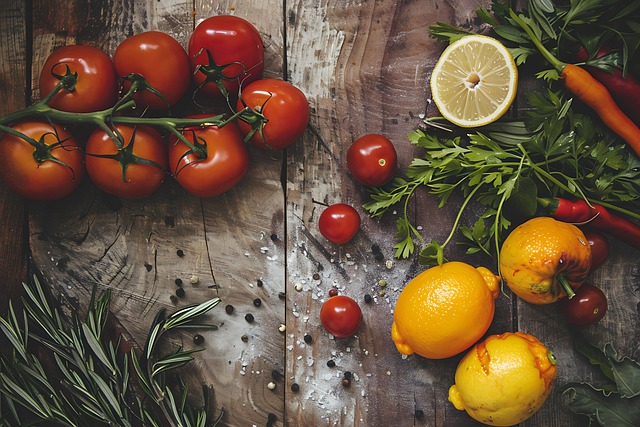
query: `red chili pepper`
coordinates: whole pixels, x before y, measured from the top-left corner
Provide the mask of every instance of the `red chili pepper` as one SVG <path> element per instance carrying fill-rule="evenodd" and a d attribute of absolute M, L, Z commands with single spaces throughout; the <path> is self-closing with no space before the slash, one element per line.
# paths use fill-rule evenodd
<path fill-rule="evenodd" d="M 626 218 L 613 214 L 601 205 L 595 204 L 589 204 L 585 201 L 581 199 L 572 201 L 567 199 L 559 198 L 553 199 L 540 199 L 540 204 L 545 208 L 545 212 L 558 220 L 575 224 L 583 224 L 590 229 L 603 232 L 612 236 L 632 246 L 637 249 L 640 249 L 640 225 Z"/>
<path fill-rule="evenodd" d="M 625 114 L 638 125 L 640 125 L 640 82 L 634 78 L 630 73 L 625 77 L 620 69 L 614 68 L 611 73 L 593 66 L 585 65 L 590 74 L 604 85 L 609 91 Z M 590 58 L 587 51 L 584 47 L 580 47 L 575 56 L 575 61 L 586 61 Z M 599 58 L 611 52 L 612 48 L 604 46 L 595 54 L 595 58 Z"/>

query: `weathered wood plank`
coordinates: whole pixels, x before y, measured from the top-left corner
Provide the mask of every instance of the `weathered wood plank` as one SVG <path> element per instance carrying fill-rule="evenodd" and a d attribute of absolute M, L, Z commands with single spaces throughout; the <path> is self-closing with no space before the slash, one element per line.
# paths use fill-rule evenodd
<path fill-rule="evenodd" d="M 5 1 L 0 6 L 0 97 L 3 101 L 0 105 L 0 115 L 22 108 L 26 106 L 27 76 L 27 64 L 25 60 L 27 53 L 27 39 L 25 3 L 21 1 Z M 27 249 L 25 213 L 23 200 L 4 187 L 0 185 L 0 221 L 3 225 L 3 231 L 0 235 L 0 286 L 2 286 L 4 297 L 0 303 L 0 312 L 6 309 L 8 298 L 14 298 L 22 293 L 21 283 L 27 279 L 26 258 Z"/>

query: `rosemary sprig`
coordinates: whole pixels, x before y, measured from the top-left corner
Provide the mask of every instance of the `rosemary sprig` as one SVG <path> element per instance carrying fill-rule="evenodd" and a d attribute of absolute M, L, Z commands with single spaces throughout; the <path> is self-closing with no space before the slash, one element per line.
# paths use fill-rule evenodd
<path fill-rule="evenodd" d="M 35 275 L 32 281 L 24 286 L 26 295 L 22 301 L 22 309 L 18 311 L 10 300 L 7 317 L 0 317 L 0 331 L 8 340 L 11 348 L 0 355 L 0 419 L 8 425 L 34 425 L 42 423 L 72 426 L 86 426 L 107 425 L 128 427 L 134 425 L 157 426 L 192 426 L 207 427 L 217 425 L 223 416 L 223 410 L 217 417 L 213 408 L 212 389 L 208 386 L 203 386 L 205 404 L 201 409 L 187 406 L 188 388 L 179 377 L 177 386 L 170 385 L 168 374 L 192 361 L 191 354 L 202 349 L 185 350 L 181 347 L 167 354 L 158 354 L 159 343 L 166 332 L 196 326 L 216 328 L 214 326 L 195 323 L 221 301 L 217 298 L 179 310 L 167 317 L 162 310 L 154 321 L 143 353 L 139 355 L 134 348 L 128 354 L 121 349 L 121 337 L 109 341 L 105 329 L 109 313 L 110 291 L 106 290 L 99 295 L 94 291 L 84 321 L 74 312 L 69 320 L 64 317 L 39 279 Z M 130 375 L 130 363 L 135 368 L 136 377 Z"/>

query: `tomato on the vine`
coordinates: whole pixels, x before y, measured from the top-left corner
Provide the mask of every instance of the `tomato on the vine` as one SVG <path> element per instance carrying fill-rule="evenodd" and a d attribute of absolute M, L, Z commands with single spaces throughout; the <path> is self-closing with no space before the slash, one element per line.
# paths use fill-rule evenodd
<path fill-rule="evenodd" d="M 206 158 L 201 159 L 183 142 L 176 137 L 171 137 L 169 149 L 169 162 L 171 173 L 182 187 L 195 196 L 203 198 L 213 197 L 222 194 L 236 185 L 245 175 L 248 169 L 249 161 L 248 153 L 243 140 L 243 136 L 235 123 L 231 122 L 222 127 L 212 126 L 187 128 L 182 132 L 186 139 L 195 146 L 206 150 Z M 205 116 L 191 116 L 195 118 Z"/>
<path fill-rule="evenodd" d="M 85 167 L 83 161 L 84 155 L 76 139 L 61 125 L 38 121 L 23 121 L 10 126 L 14 131 L 22 133 L 35 142 L 36 146 L 13 134 L 6 132 L 0 140 L 0 157 L 3 161 L 3 165 L 0 169 L 0 176 L 7 186 L 14 192 L 26 198 L 36 200 L 56 200 L 67 196 L 80 185 L 85 173 Z"/>
<path fill-rule="evenodd" d="M 565 298 L 559 301 L 561 310 L 567 322 L 574 326 L 585 327 L 592 325 L 602 319 L 606 313 L 608 306 L 607 297 L 601 289 L 589 283 L 585 283 L 575 290 L 575 294 L 571 299 Z"/>
<path fill-rule="evenodd" d="M 353 238 L 360 228 L 361 220 L 360 216 L 356 210 L 351 206 L 343 203 L 338 203 L 327 207 L 322 212 L 318 221 L 319 230 L 324 237 L 333 242 L 339 244 L 344 244 L 348 242 Z"/>
<path fill-rule="evenodd" d="M 151 87 L 162 95 L 162 97 L 148 89 L 137 91 L 133 97 L 138 108 L 144 108 L 148 107 L 153 110 L 162 110 L 178 102 L 186 93 L 191 81 L 191 67 L 187 53 L 180 43 L 170 35 L 159 31 L 148 31 L 131 36 L 117 46 L 113 59 L 117 74 L 124 82 L 124 89 L 128 90 L 133 82 L 127 77 L 137 75 L 142 76 Z"/>
<path fill-rule="evenodd" d="M 279 150 L 284 149 L 298 139 L 305 131 L 309 121 L 309 106 L 307 98 L 301 90 L 286 81 L 275 79 L 259 79 L 248 85 L 241 90 L 241 95 L 237 102 L 237 112 L 248 106 L 253 111 L 247 116 L 241 116 L 238 123 L 244 135 L 252 134 L 251 141 L 256 145 L 264 149 Z"/>
<path fill-rule="evenodd" d="M 246 85 L 262 77 L 264 66 L 264 49 L 261 36 L 257 29 L 249 22 L 242 18 L 231 15 L 218 15 L 207 18 L 197 25 L 190 38 L 188 46 L 188 50 L 195 82 L 204 93 L 215 96 L 223 94 L 218 85 L 223 85 L 223 90 L 232 95 L 236 96 L 238 92 L 240 83 Z"/>
<path fill-rule="evenodd" d="M 603 234 L 596 231 L 586 230 L 584 233 L 590 246 L 592 258 L 591 266 L 591 270 L 597 269 L 605 263 L 609 256 L 610 252 L 610 244 L 608 238 Z"/>
<path fill-rule="evenodd" d="M 360 326 L 362 319 L 362 312 L 357 302 L 348 296 L 341 295 L 337 295 L 329 298 L 322 306 L 320 313 L 320 317 L 321 323 L 326 330 L 336 338 L 347 338 L 353 336 L 357 331 Z"/>
<path fill-rule="evenodd" d="M 76 82 L 73 87 L 61 90 L 49 101 L 48 105 L 59 110 L 71 112 L 91 112 L 106 109 L 114 105 L 116 101 L 118 92 L 118 81 L 113 63 L 110 57 L 101 50 L 95 47 L 86 45 L 67 45 L 53 51 L 46 60 L 39 78 L 40 97 L 44 97 L 50 93 L 65 75 L 77 74 Z"/>
<path fill-rule="evenodd" d="M 96 129 L 90 136 L 86 144 L 86 166 L 88 175 L 97 187 L 107 193 L 123 198 L 141 198 L 149 196 L 157 190 L 165 179 L 167 167 L 167 150 L 159 132 L 149 126 L 139 126 L 133 127 L 122 125 L 116 125 L 117 132 L 122 138 L 123 146 L 119 149 L 115 142 L 103 129 Z"/>
<path fill-rule="evenodd" d="M 389 182 L 394 176 L 397 165 L 397 154 L 394 145 L 386 136 L 378 134 L 367 134 L 354 141 L 347 151 L 347 165 L 350 172 L 356 181 L 366 186 L 375 187 L 381 186 Z"/>

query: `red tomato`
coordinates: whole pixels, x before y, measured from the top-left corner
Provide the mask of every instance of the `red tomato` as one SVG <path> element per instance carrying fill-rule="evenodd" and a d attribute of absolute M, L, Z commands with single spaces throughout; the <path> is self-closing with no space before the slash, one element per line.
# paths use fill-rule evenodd
<path fill-rule="evenodd" d="M 345 204 L 340 203 L 329 206 L 325 209 L 320 216 L 318 223 L 319 229 L 322 235 L 329 240 L 338 244 L 344 244 L 350 241 L 358 231 L 360 226 L 361 220 L 357 211 L 352 206 Z"/>
<path fill-rule="evenodd" d="M 350 172 L 354 179 L 360 183 L 367 186 L 376 187 L 381 186 L 389 182 L 394 176 L 397 165 L 397 154 L 394 145 L 387 137 L 377 134 L 369 134 L 361 137 L 354 142 L 349 148 L 347 154 L 347 165 Z"/>
<path fill-rule="evenodd" d="M 320 313 L 320 319 L 323 326 L 328 332 L 337 338 L 346 338 L 350 337 L 356 333 L 362 321 L 362 312 L 356 301 L 347 296 L 342 295 L 338 295 L 329 298 L 322 306 Z"/>
<path fill-rule="evenodd" d="M 101 190 L 122 198 L 141 198 L 149 196 L 159 188 L 166 176 L 167 162 L 167 151 L 159 133 L 153 127 L 141 126 L 133 127 L 118 125 L 117 130 L 122 136 L 124 143 L 122 149 L 118 150 L 116 144 L 104 130 L 96 129 L 90 136 L 86 145 L 86 164 L 87 172 L 94 184 Z M 142 164 L 138 162 L 153 162 L 160 167 L 150 164 Z M 123 177 L 123 162 L 127 166 Z"/>
<path fill-rule="evenodd" d="M 191 36 L 189 41 L 188 50 L 195 82 L 206 93 L 212 95 L 220 95 L 221 91 L 216 83 L 221 83 L 231 95 L 237 95 L 240 82 L 246 85 L 262 77 L 264 66 L 264 48 L 260 33 L 251 23 L 239 17 L 230 15 L 219 15 L 210 17 L 198 24 Z"/>
<path fill-rule="evenodd" d="M 570 299 L 564 298 L 559 301 L 562 313 L 567 321 L 572 325 L 580 327 L 586 327 L 595 323 L 602 319 L 606 312 L 608 305 L 606 296 L 601 289 L 591 284 L 585 283 L 576 289 L 574 297 Z"/>
<path fill-rule="evenodd" d="M 309 107 L 307 99 L 303 92 L 289 83 L 279 79 L 261 79 L 250 84 L 241 90 L 241 97 L 237 102 L 238 112 L 246 106 L 265 118 L 261 135 L 259 130 L 254 133 L 251 140 L 254 144 L 264 149 L 278 150 L 283 149 L 293 143 L 304 133 L 309 121 Z M 240 119 L 238 123 L 244 135 L 248 135 L 253 129 L 252 124 Z"/>
<path fill-rule="evenodd" d="M 166 100 L 148 90 L 139 91 L 133 96 L 138 108 L 149 108 L 155 110 L 161 110 L 173 105 L 184 96 L 191 82 L 191 68 L 187 53 L 177 40 L 165 33 L 157 31 L 148 31 L 130 37 L 124 40 L 116 49 L 113 60 L 118 76 L 123 78 L 131 74 L 140 74 L 156 90 L 162 94 Z M 125 80 L 124 85 L 125 91 L 131 87 L 131 81 Z"/>
<path fill-rule="evenodd" d="M 0 157 L 3 161 L 3 165 L 0 169 L 0 176 L 9 188 L 16 193 L 28 199 L 41 200 L 53 200 L 65 197 L 79 186 L 85 174 L 84 155 L 75 138 L 60 125 L 36 121 L 24 121 L 10 127 L 22 133 L 36 141 L 43 143 L 42 149 L 36 151 L 33 145 L 18 137 L 6 132 L 0 141 Z M 58 160 L 46 159 L 49 154 Z"/>
<path fill-rule="evenodd" d="M 180 185 L 193 195 L 204 198 L 217 196 L 227 191 L 237 184 L 245 175 L 248 169 L 249 162 L 248 153 L 243 140 L 243 136 L 235 123 L 229 123 L 220 128 L 213 126 L 191 128 L 184 131 L 185 137 L 193 144 L 204 144 L 206 151 L 206 158 L 201 160 L 189 148 L 185 143 L 173 136 L 170 142 L 169 153 L 169 161 L 171 172 Z"/>
<path fill-rule="evenodd" d="M 72 92 L 62 88 L 47 105 L 57 109 L 70 112 L 91 112 L 106 109 L 114 105 L 116 101 L 118 92 L 118 82 L 115 69 L 110 57 L 101 50 L 95 47 L 83 45 L 70 45 L 61 47 L 52 52 L 45 62 L 39 78 L 39 84 L 40 96 L 43 98 L 51 92 L 63 76 L 67 74 L 67 65 L 71 74 L 77 73 L 77 80 Z"/>
<path fill-rule="evenodd" d="M 591 270 L 594 270 L 603 265 L 608 258 L 610 251 L 610 244 L 608 238 L 603 234 L 599 232 L 587 230 L 584 233 L 587 240 L 590 245 L 592 257 Z"/>

